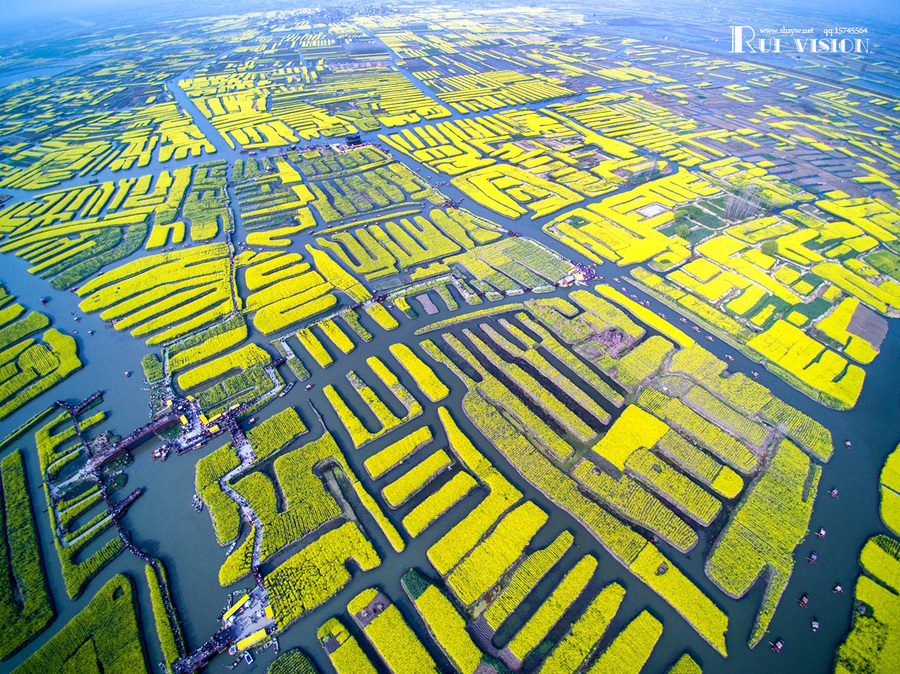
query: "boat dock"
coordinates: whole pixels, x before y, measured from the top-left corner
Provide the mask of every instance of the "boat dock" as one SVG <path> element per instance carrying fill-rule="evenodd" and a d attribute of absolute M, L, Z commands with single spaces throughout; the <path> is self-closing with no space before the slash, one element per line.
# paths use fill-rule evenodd
<path fill-rule="evenodd" d="M 109 510 L 110 514 L 114 520 L 119 520 L 126 510 L 143 492 L 143 488 L 138 488 L 122 500 L 110 505 Z M 101 488 L 105 491 L 105 484 Z"/>
<path fill-rule="evenodd" d="M 262 587 L 256 587 L 239 598 L 222 616 L 223 627 L 205 644 L 192 654 L 175 662 L 172 668 L 173 674 L 188 674 L 206 665 L 213 656 L 226 650 L 232 655 L 263 644 L 277 632 L 277 622 L 268 599 L 268 592 Z"/>
<path fill-rule="evenodd" d="M 55 407 L 64 409 L 70 413 L 73 418 L 78 416 L 83 410 L 96 400 L 102 396 L 102 391 L 97 391 L 74 406 L 60 400 L 55 401 Z"/>
<path fill-rule="evenodd" d="M 172 666 L 172 674 L 191 674 L 205 666 L 213 656 L 228 649 L 231 643 L 233 643 L 237 634 L 237 630 L 233 625 L 219 630 L 202 646 L 191 654 L 176 661 Z"/>

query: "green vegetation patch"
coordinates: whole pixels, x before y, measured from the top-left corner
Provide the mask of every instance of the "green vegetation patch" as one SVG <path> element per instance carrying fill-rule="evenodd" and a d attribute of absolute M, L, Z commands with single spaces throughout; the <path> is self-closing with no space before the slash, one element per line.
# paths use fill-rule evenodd
<path fill-rule="evenodd" d="M 897 671 L 900 666 L 900 602 L 898 595 L 900 585 L 900 541 L 884 535 L 878 535 L 868 540 L 860 554 L 860 563 L 865 574 L 859 576 L 856 587 L 856 599 L 866 610 L 854 614 L 853 627 L 837 651 L 836 674 L 856 674 Z"/>
<path fill-rule="evenodd" d="M 177 660 L 180 655 L 174 630 L 177 630 L 179 640 L 184 644 L 184 638 L 174 606 L 171 602 L 172 596 L 165 568 L 160 560 L 156 560 L 159 574 L 152 564 L 145 565 L 145 571 L 150 593 L 157 633 L 164 656 L 165 662 L 169 666 Z M 170 622 L 167 612 L 162 590 L 165 589 L 165 595 L 169 598 L 174 624 Z"/>
<path fill-rule="evenodd" d="M 17 450 L 4 458 L 0 467 L 2 471 L 2 510 L 0 514 L 0 659 L 6 659 L 46 628 L 55 616 L 52 600 L 48 591 L 26 478 L 22 450 Z"/>
<path fill-rule="evenodd" d="M 13 671 L 17 674 L 46 674 L 50 672 L 103 672 L 107 674 L 137 674 L 148 671 L 141 641 L 132 582 L 127 576 L 119 574 L 115 576 L 102 587 L 87 606 L 64 627 L 21 665 Z"/>
<path fill-rule="evenodd" d="M 299 649 L 292 649 L 282 654 L 274 660 L 267 670 L 267 674 L 320 674 L 320 670 L 312 659 L 305 653 Z"/>

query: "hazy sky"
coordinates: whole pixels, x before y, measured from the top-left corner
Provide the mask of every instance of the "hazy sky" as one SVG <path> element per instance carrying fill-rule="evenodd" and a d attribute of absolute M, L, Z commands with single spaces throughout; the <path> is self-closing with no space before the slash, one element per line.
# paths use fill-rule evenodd
<path fill-rule="evenodd" d="M 201 4 L 185 0 L 7 0 L 0 15 L 0 21 L 4 22 L 39 19 L 44 18 L 65 19 L 69 18 L 76 19 L 87 17 L 108 15 L 113 18 L 116 14 L 131 13 L 131 10 L 149 8 L 167 8 L 179 5 L 189 7 L 194 15 L 198 6 L 209 10 L 218 6 L 227 7 L 234 9 L 255 4 L 255 0 L 248 2 L 205 0 Z M 280 3 L 303 7 L 303 0 L 298 2 Z"/>
<path fill-rule="evenodd" d="M 181 0 L 6 0 L 0 16 L 0 21 L 7 29 L 22 21 L 32 25 L 34 20 L 47 18 L 75 20 L 107 14 L 113 19 L 115 13 L 131 15 L 133 9 L 190 7 L 189 14 L 250 11 L 261 9 L 284 9 L 320 4 L 353 4 L 333 0 L 322 3 L 296 0 L 206 0 L 199 5 Z M 784 7 L 788 12 L 807 18 L 813 25 L 832 18 L 857 16 L 868 20 L 869 27 L 874 29 L 889 13 L 892 19 L 900 15 L 900 2 L 893 0 L 760 0 L 756 3 L 759 8 L 757 24 L 764 25 L 771 14 L 768 8 Z M 653 2 L 648 3 L 644 0 L 610 0 L 612 2 L 579 0 L 543 0 L 546 5 L 563 5 L 583 4 L 590 10 L 601 9 L 608 4 L 622 11 L 631 3 L 642 13 L 652 9 Z M 736 7 L 748 14 L 748 21 L 752 20 L 755 13 L 752 9 L 755 0 L 663 0 L 663 4 L 705 5 L 722 8 Z M 486 4 L 480 0 L 462 0 L 452 4 L 482 7 Z M 540 0 L 522 0 L 522 4 L 540 4 Z M 398 0 L 395 4 L 403 4 L 403 0 Z"/>

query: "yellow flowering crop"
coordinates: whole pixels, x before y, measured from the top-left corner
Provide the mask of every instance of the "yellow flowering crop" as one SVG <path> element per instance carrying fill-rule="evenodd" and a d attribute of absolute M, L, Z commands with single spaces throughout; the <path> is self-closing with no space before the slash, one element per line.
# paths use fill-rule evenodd
<path fill-rule="evenodd" d="M 432 434 L 429 426 L 423 426 L 368 458 L 364 463 L 366 470 L 372 479 L 377 479 L 407 459 L 413 454 L 432 440 Z"/>
<path fill-rule="evenodd" d="M 605 587 L 592 601 L 579 618 L 572 624 L 566 637 L 557 646 L 544 662 L 542 668 L 549 672 L 576 672 L 594 651 L 620 606 L 625 594 L 625 588 L 616 582 Z"/>
<path fill-rule="evenodd" d="M 600 656 L 589 670 L 587 674 L 603 674 L 607 672 L 615 672 L 623 674 L 639 674 L 643 668 L 662 633 L 663 627 L 661 622 L 646 611 L 642 611 L 639 615 L 626 626 Z"/>
<path fill-rule="evenodd" d="M 496 631 L 503 622 L 521 603 L 537 584 L 561 558 L 566 551 L 571 547 L 574 537 L 570 532 L 564 531 L 556 537 L 552 543 L 546 547 L 531 553 L 518 567 L 504 590 L 493 601 L 483 615 L 491 629 Z"/>
<path fill-rule="evenodd" d="M 508 645 L 511 652 L 521 661 L 535 648 L 540 644 L 569 607 L 576 601 L 590 580 L 597 566 L 597 559 L 591 555 L 586 555 L 567 573 L 550 595 L 531 616 Z"/>
<path fill-rule="evenodd" d="M 377 671 L 362 650 L 354 637 L 349 633 L 344 625 L 336 618 L 331 618 L 318 630 L 317 635 L 320 643 L 328 643 L 334 640 L 336 647 L 328 653 L 331 662 L 338 674 L 376 674 Z"/>
<path fill-rule="evenodd" d="M 382 491 L 384 498 L 390 507 L 397 508 L 422 489 L 441 472 L 451 466 L 451 459 L 444 450 L 439 450 L 386 486 Z"/>
<path fill-rule="evenodd" d="M 625 463 L 631 453 L 640 448 L 653 448 L 669 429 L 665 423 L 635 405 L 628 405 L 603 438 L 592 449 L 620 469 L 624 471 Z"/>
<path fill-rule="evenodd" d="M 506 571 L 522 554 L 524 550 L 546 521 L 548 516 L 531 501 L 526 501 L 503 518 L 489 535 L 473 549 L 471 553 L 460 563 L 448 577 L 448 585 L 452 588 L 463 604 L 470 605 L 496 583 Z"/>
<path fill-rule="evenodd" d="M 433 402 L 437 402 L 449 395 L 449 389 L 435 374 L 432 369 L 419 358 L 407 345 L 400 343 L 390 345 L 390 351 L 394 357 L 414 379 L 420 390 Z"/>
<path fill-rule="evenodd" d="M 437 490 L 422 501 L 405 516 L 402 522 L 404 527 L 411 536 L 416 537 L 430 525 L 454 505 L 465 497 L 477 484 L 475 480 L 469 473 L 459 472 Z"/>

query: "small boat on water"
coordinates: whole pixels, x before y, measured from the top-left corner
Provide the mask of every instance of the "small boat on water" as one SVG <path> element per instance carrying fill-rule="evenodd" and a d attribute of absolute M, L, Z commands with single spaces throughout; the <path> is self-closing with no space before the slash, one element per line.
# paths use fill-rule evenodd
<path fill-rule="evenodd" d="M 820 539 L 824 539 L 826 535 L 826 531 L 824 528 L 820 528 L 816 533 L 817 537 Z"/>
<path fill-rule="evenodd" d="M 247 665 L 251 665 L 254 661 L 253 657 L 252 656 L 249 652 L 245 652 L 247 653 L 244 653 L 244 660 Z"/>
<path fill-rule="evenodd" d="M 817 560 L 817 553 L 814 551 L 812 551 L 809 556 L 807 561 L 811 564 L 815 564 Z"/>
<path fill-rule="evenodd" d="M 708 335 L 707 334 L 706 339 L 711 342 L 714 341 L 712 336 Z"/>
<path fill-rule="evenodd" d="M 838 489 L 834 486 L 829 492 L 829 493 L 832 498 L 836 498 L 838 495 Z"/>
<path fill-rule="evenodd" d="M 833 593 L 835 594 L 842 593 L 843 591 L 841 584 L 837 584 L 833 589 Z"/>
<path fill-rule="evenodd" d="M 814 617 L 811 621 L 811 627 L 813 632 L 817 632 L 819 627 L 819 623 Z"/>
<path fill-rule="evenodd" d="M 279 397 L 283 397 L 287 395 L 289 393 L 296 383 L 296 381 L 291 381 L 278 395 Z"/>
<path fill-rule="evenodd" d="M 44 305 L 48 304 L 51 298 L 42 296 L 41 298 L 40 296 L 40 302 Z"/>
<path fill-rule="evenodd" d="M 783 649 L 784 645 L 784 640 L 780 638 L 774 642 L 770 642 L 771 648 L 774 652 L 779 652 Z"/>
<path fill-rule="evenodd" d="M 203 508 L 203 501 L 196 492 L 193 496 L 192 501 L 193 506 L 196 512 L 201 512 Z"/>
<path fill-rule="evenodd" d="M 683 323 L 687 323 L 687 321 L 684 317 L 680 317 L 679 320 Z"/>
<path fill-rule="evenodd" d="M 311 390 L 314 386 L 314 384 L 308 384 L 305 386 L 305 390 Z"/>
<path fill-rule="evenodd" d="M 725 357 L 728 361 L 732 362 L 734 361 L 734 357 L 732 355 L 728 354 L 726 354 Z"/>
<path fill-rule="evenodd" d="M 132 372 L 130 371 L 125 371 L 125 373 L 124 373 L 126 378 L 130 378 L 132 374 Z"/>
<path fill-rule="evenodd" d="M 848 449 L 852 448 L 852 444 L 851 441 L 847 440 L 845 440 L 844 444 L 847 449 L 848 447 Z"/>
<path fill-rule="evenodd" d="M 257 422 L 259 418 L 254 416 L 249 419 L 248 423 L 252 424 Z"/>
<path fill-rule="evenodd" d="M 799 606 L 804 607 L 808 604 L 809 596 L 808 594 L 803 594 L 798 602 Z"/>
<path fill-rule="evenodd" d="M 658 316 L 659 316 L 664 319 L 666 319 L 666 314 L 662 312 L 658 312 Z"/>
<path fill-rule="evenodd" d="M 760 377 L 759 373 L 756 371 L 752 371 L 751 374 L 755 380 L 758 380 Z"/>

